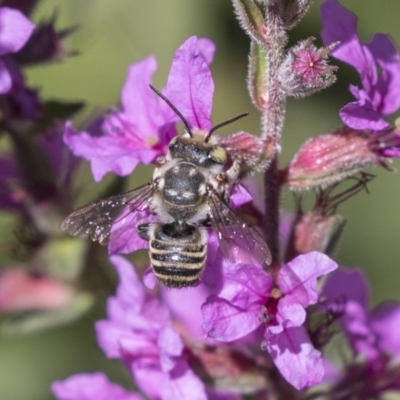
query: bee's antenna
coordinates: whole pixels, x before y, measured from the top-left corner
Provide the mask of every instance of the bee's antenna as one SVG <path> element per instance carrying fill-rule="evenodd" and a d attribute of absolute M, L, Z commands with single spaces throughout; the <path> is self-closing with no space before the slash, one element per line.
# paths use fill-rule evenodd
<path fill-rule="evenodd" d="M 192 129 L 190 125 L 177 108 L 173 105 L 169 99 L 165 97 L 162 93 L 150 84 L 150 88 L 160 97 L 165 101 L 168 105 L 176 114 L 181 120 L 185 127 L 190 137 L 193 137 Z"/>
<path fill-rule="evenodd" d="M 238 115 L 232 118 L 218 124 L 211 128 L 211 129 L 208 133 L 205 139 L 205 143 L 207 143 L 209 140 L 213 132 L 214 132 L 221 127 L 231 123 L 248 115 L 249 113 L 246 112 Z"/>

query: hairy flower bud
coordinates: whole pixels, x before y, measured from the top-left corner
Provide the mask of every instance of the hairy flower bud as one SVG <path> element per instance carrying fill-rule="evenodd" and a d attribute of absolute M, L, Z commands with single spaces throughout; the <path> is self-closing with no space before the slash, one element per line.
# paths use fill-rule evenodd
<path fill-rule="evenodd" d="M 277 2 L 280 9 L 280 13 L 282 20 L 283 18 L 284 24 L 286 29 L 290 29 L 302 19 L 308 10 L 312 0 L 288 0 L 286 1 L 281 1 Z"/>
<path fill-rule="evenodd" d="M 285 59 L 281 65 L 278 74 L 279 79 L 283 90 L 288 96 L 299 97 L 303 97 L 312 94 L 328 87 L 334 83 L 336 79 L 334 73 L 338 67 L 328 65 L 327 58 L 331 51 L 336 47 L 336 43 L 324 48 L 318 48 L 312 44 L 314 37 L 301 42 L 289 50 Z"/>
<path fill-rule="evenodd" d="M 311 251 L 319 251 L 328 254 L 332 254 L 336 248 L 346 222 L 344 218 L 337 214 L 327 217 L 323 216 L 318 212 L 314 211 L 302 216 L 302 217 L 295 227 L 294 236 L 294 247 L 297 254 L 305 254 Z"/>
<path fill-rule="evenodd" d="M 239 132 L 226 137 L 221 137 L 220 142 L 232 159 L 239 162 L 243 167 L 245 169 L 249 169 L 249 172 L 261 171 L 265 166 L 265 162 L 260 159 L 260 151 L 262 147 L 262 142 L 258 137 L 244 132 Z"/>
<path fill-rule="evenodd" d="M 306 142 L 300 149 L 284 172 L 284 182 L 293 190 L 305 190 L 314 189 L 319 187 L 323 188 L 343 180 L 358 173 L 368 167 L 373 166 L 378 166 L 384 163 L 379 144 L 384 145 L 383 141 L 379 140 L 380 135 L 371 135 L 367 132 L 363 131 L 356 131 L 346 127 L 343 127 L 332 133 L 321 135 Z"/>
<path fill-rule="evenodd" d="M 266 31 L 266 27 L 264 21 L 264 16 L 260 7 L 254 0 L 233 0 L 234 9 L 240 24 L 250 37 L 257 42 L 263 43 Z"/>

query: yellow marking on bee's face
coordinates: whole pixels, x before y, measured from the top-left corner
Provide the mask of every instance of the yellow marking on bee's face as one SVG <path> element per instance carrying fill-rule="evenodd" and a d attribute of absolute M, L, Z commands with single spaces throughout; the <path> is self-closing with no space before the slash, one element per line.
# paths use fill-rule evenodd
<path fill-rule="evenodd" d="M 212 159 L 216 162 L 220 164 L 224 164 L 227 160 L 227 154 L 224 148 L 220 147 L 221 146 L 216 146 L 215 148 L 211 150 L 210 155 Z"/>

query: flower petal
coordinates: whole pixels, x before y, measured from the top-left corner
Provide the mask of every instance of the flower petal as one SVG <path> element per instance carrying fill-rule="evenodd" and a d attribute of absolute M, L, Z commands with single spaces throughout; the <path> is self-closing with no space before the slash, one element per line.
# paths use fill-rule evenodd
<path fill-rule="evenodd" d="M 3 61 L 0 60 L 0 95 L 4 94 L 10 91 L 10 90 L 12 86 L 12 77 L 9 71 Z"/>
<path fill-rule="evenodd" d="M 0 24 L 1 28 L 0 33 L 0 55 L 19 51 L 26 43 L 35 27 L 35 25 L 20 12 L 12 8 L 4 7 L 0 7 Z"/>
<path fill-rule="evenodd" d="M 268 350 L 274 362 L 285 379 L 297 389 L 300 390 L 317 384 L 322 381 L 324 374 L 324 364 L 320 352 L 314 348 L 307 334 L 306 330 L 302 327 L 286 327 L 280 334 L 273 334 L 266 332 L 265 338 Z"/>
<path fill-rule="evenodd" d="M 138 150 L 134 150 L 124 143 L 124 140 L 109 135 L 99 136 L 95 136 L 87 132 L 79 132 L 74 130 L 70 122 L 67 122 L 65 127 L 64 138 L 65 143 L 75 155 L 83 157 L 91 162 L 91 167 L 94 179 L 99 182 L 107 172 L 112 172 L 118 175 L 123 176 L 130 174 L 138 163 L 142 160 L 148 161 L 154 159 L 158 153 L 150 148 L 140 150 L 140 155 Z"/>
<path fill-rule="evenodd" d="M 319 276 L 325 275 L 334 270 L 338 267 L 337 263 L 322 253 L 316 251 L 298 256 L 286 265 L 281 268 L 278 275 L 278 285 L 281 290 L 293 303 L 297 303 L 304 307 L 316 303 L 318 299 L 317 286 Z"/>
<path fill-rule="evenodd" d="M 398 332 L 400 324 L 400 305 L 397 303 L 387 303 L 380 306 L 371 313 L 370 322 L 372 328 L 378 336 L 378 340 L 379 348 L 384 351 L 395 357 L 400 356 L 400 340 Z"/>
<path fill-rule="evenodd" d="M 220 341 L 227 342 L 241 338 L 254 330 L 260 325 L 260 312 L 257 306 L 250 310 L 233 305 L 225 299 L 212 295 L 210 295 L 206 302 L 201 308 L 203 315 L 202 333 L 209 337 Z"/>
<path fill-rule="evenodd" d="M 370 101 L 366 100 L 367 101 L 363 101 L 351 102 L 346 105 L 340 110 L 339 114 L 343 122 L 348 126 L 354 129 L 361 130 L 367 129 L 374 130 L 382 130 L 388 127 L 389 125 L 385 120 L 381 118 L 381 114 L 377 111 Z"/>
<path fill-rule="evenodd" d="M 52 391 L 58 400 L 129 400 L 142 400 L 141 396 L 135 393 L 129 392 L 118 385 L 110 382 L 106 376 L 102 373 L 92 373 L 90 374 L 78 374 L 70 377 L 63 381 L 57 381 L 52 384 Z"/>
<path fill-rule="evenodd" d="M 161 388 L 161 396 L 162 400 L 207 400 L 204 384 L 192 371 L 182 359 L 170 374 L 170 379 L 165 379 Z"/>
<path fill-rule="evenodd" d="M 160 330 L 158 341 L 158 345 L 160 352 L 160 361 L 161 367 L 164 372 L 168 372 L 172 371 L 175 367 L 177 362 L 177 358 L 181 355 L 184 349 L 184 346 L 181 339 L 179 334 L 173 329 L 169 325 Z"/>
<path fill-rule="evenodd" d="M 182 114 L 188 122 L 192 128 L 197 128 L 201 130 L 209 130 L 212 125 L 210 118 L 212 106 L 212 101 L 214 90 L 214 86 L 211 74 L 206 59 L 201 51 L 204 46 L 203 41 L 199 49 L 197 37 L 194 36 L 189 39 L 176 51 L 169 74 L 167 84 L 163 92 L 166 96 Z"/>
<path fill-rule="evenodd" d="M 398 88 L 400 87 L 400 57 L 396 47 L 390 38 L 384 34 L 376 34 L 367 45 L 373 56 L 375 61 L 381 69 L 381 73 L 378 79 L 376 87 L 377 96 L 380 96 L 372 103 L 377 104 L 377 108 L 382 115 L 388 115 L 393 113 L 399 109 L 400 105 L 400 96 Z"/>
<path fill-rule="evenodd" d="M 357 16 L 344 7 L 336 0 L 327 0 L 321 7 L 321 15 L 324 27 L 321 33 L 324 45 L 327 46 L 332 43 L 339 41 L 340 43 L 332 52 L 333 56 L 338 59 L 353 66 L 360 74 L 364 88 L 369 92 L 370 85 L 376 82 L 377 77 L 374 60 L 370 52 L 360 41 L 357 34 Z"/>

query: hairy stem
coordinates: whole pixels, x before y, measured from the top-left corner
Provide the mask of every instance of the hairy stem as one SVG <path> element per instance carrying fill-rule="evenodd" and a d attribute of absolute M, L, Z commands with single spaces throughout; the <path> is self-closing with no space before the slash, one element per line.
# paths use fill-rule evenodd
<path fill-rule="evenodd" d="M 279 158 L 281 147 L 281 138 L 285 109 L 285 97 L 279 85 L 278 72 L 284 53 L 284 47 L 287 41 L 287 36 L 275 5 L 270 5 L 266 11 L 266 39 L 265 44 L 266 70 L 263 95 L 262 126 L 263 153 L 262 157 L 271 161 L 268 169 L 266 170 L 264 178 L 265 192 L 265 203 L 266 209 L 264 225 L 266 239 L 272 254 L 272 269 L 276 271 L 280 264 L 279 255 L 279 212 L 280 194 L 279 169 Z"/>

